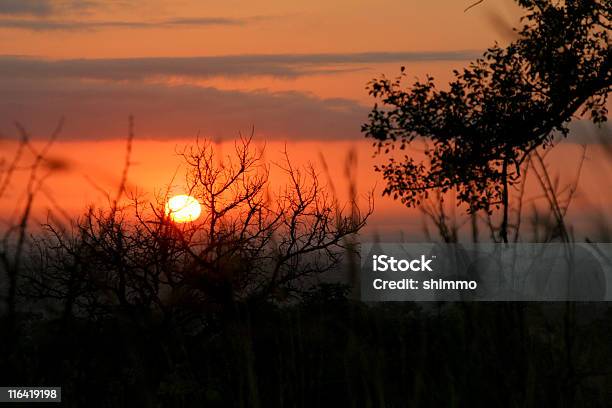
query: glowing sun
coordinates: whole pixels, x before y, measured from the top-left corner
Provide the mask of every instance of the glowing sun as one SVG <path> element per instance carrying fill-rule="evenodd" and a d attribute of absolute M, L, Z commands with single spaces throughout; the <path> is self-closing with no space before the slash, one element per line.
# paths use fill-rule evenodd
<path fill-rule="evenodd" d="M 177 195 L 170 198 L 166 204 L 165 209 L 166 215 L 170 217 L 175 223 L 184 223 L 196 220 L 201 215 L 201 206 L 197 199 L 188 195 Z"/>

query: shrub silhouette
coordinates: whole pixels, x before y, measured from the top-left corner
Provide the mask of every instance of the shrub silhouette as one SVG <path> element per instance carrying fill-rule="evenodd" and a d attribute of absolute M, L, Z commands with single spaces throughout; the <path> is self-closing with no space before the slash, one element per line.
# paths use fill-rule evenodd
<path fill-rule="evenodd" d="M 53 224 L 47 224 L 45 237 L 38 239 L 33 258 L 38 260 L 29 277 L 29 289 L 34 296 L 60 299 L 64 316 L 82 315 L 95 316 L 141 311 L 171 318 L 176 310 L 191 310 L 200 319 L 203 312 L 230 312 L 235 302 L 241 303 L 270 301 L 284 303 L 298 299 L 318 285 L 322 274 L 337 268 L 352 242 L 349 238 L 364 226 L 372 207 L 361 215 L 355 205 L 348 206 L 350 213 L 345 212 L 320 182 L 313 167 L 295 168 L 288 156 L 280 167 L 288 183 L 275 192 L 269 181 L 270 167 L 263 161 L 262 152 L 252 147 L 250 138 L 240 138 L 231 156 L 219 158 L 211 141 L 201 141 L 181 153 L 187 166 L 186 191 L 202 204 L 202 216 L 195 221 L 183 224 L 174 223 L 164 209 L 169 193 L 161 194 L 153 205 L 133 196 L 129 204 L 121 206 L 114 204 L 107 210 L 91 209 L 69 228 L 63 229 Z"/>

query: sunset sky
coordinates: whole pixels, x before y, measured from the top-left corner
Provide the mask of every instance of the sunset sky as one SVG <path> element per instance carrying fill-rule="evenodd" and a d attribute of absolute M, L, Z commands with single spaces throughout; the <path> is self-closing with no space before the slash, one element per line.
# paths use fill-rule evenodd
<path fill-rule="evenodd" d="M 111 190 L 120 177 L 129 114 L 135 117 L 136 138 L 129 186 L 151 192 L 166 185 L 180 163 L 174 153 L 177 147 L 191 142 L 196 135 L 226 142 L 254 127 L 258 143 L 265 141 L 267 154 L 273 158 L 287 142 L 289 153 L 297 160 L 318 162 L 321 154 L 331 163 L 334 174 L 341 174 L 342 162 L 351 148 L 359 154 L 359 187 L 362 192 L 382 183 L 373 172 L 370 144 L 359 131 L 373 102 L 365 90 L 366 82 L 383 73 L 393 77 L 404 64 L 410 76 L 423 78 L 428 72 L 444 85 L 453 68 L 460 68 L 496 41 L 503 44 L 513 39 L 510 27 L 517 24 L 521 11 L 509 0 L 488 1 L 464 13 L 470 1 L 446 0 L 417 1 L 413 0 L 262 1 L 134 0 L 0 0 L 0 130 L 8 156 L 17 133 L 13 123 L 19 120 L 35 138 L 45 139 L 63 116 L 66 121 L 59 140 L 49 154 L 67 163 L 65 173 L 53 175 L 48 194 L 71 213 L 100 198 L 95 186 Z M 400 229 L 413 233 L 421 228 L 419 222 L 398 204 L 381 199 L 369 231 Z M 604 159 L 593 160 L 584 185 L 597 185 Z M 580 157 L 576 144 L 557 151 L 559 163 Z M 591 196 L 599 206 L 608 204 L 607 197 Z M 19 201 L 19 190 L 16 186 L 8 202 Z M 604 157 L 597 150 L 591 158 Z M 43 198 L 41 206 L 51 208 Z M 571 174 L 572 167 L 561 169 Z"/>

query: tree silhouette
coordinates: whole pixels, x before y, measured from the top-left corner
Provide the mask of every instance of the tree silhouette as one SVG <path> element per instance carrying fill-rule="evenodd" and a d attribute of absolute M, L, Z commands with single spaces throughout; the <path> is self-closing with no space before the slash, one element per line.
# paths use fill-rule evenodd
<path fill-rule="evenodd" d="M 432 77 L 416 82 L 408 89 L 403 88 L 404 68 L 396 79 L 378 78 L 368 84 L 369 93 L 383 103 L 375 105 L 362 129 L 366 136 L 374 139 L 378 155 L 389 155 L 387 163 L 375 168 L 383 175 L 387 184 L 383 194 L 390 195 L 408 206 L 417 206 L 435 189 L 444 193 L 454 190 L 459 201 L 468 205 L 470 213 L 481 210 L 491 213 L 493 209 L 502 208 L 504 213 L 498 236 L 504 241 L 508 240 L 508 189 L 521 177 L 521 166 L 535 149 L 552 145 L 556 135 L 567 136 L 568 124 L 576 115 L 587 116 L 596 124 L 607 120 L 606 100 L 612 84 L 610 38 L 612 23 L 612 3 L 607 0 L 586 0 L 559 2 L 540 0 L 518 0 L 519 5 L 526 9 L 522 28 L 518 30 L 518 39 L 504 47 L 496 44 L 461 72 L 454 71 L 454 79 L 445 90 L 437 89 Z M 402 151 L 418 139 L 426 140 L 425 159 L 421 160 L 407 154 L 398 158 L 398 151 Z"/>
<path fill-rule="evenodd" d="M 61 304 L 61 312 L 65 319 L 80 316 L 95 317 L 126 313 L 137 320 L 142 319 L 142 312 L 169 318 L 186 311 L 197 320 L 219 311 L 231 311 L 237 303 L 287 302 L 307 296 L 320 282 L 321 275 L 338 267 L 346 253 L 355 250 L 349 237 L 362 229 L 372 211 L 371 204 L 367 211 L 360 213 L 355 203 L 347 203 L 348 213 L 320 181 L 313 167 L 296 167 L 285 153 L 286 162 L 277 165 L 288 182 L 273 188 L 269 178 L 270 168 L 263 159 L 263 151 L 253 148 L 250 138 L 240 138 L 231 154 L 221 157 L 212 141 L 200 141 L 180 152 L 187 166 L 186 192 L 202 204 L 202 217 L 185 225 L 173 222 L 164 207 L 169 197 L 168 192 L 161 194 L 153 203 L 134 196 L 129 205 L 118 205 L 115 199 L 108 210 L 92 209 L 67 228 L 51 223 L 45 226 L 46 233 L 35 242 L 27 295 L 34 298 L 55 299 Z"/>

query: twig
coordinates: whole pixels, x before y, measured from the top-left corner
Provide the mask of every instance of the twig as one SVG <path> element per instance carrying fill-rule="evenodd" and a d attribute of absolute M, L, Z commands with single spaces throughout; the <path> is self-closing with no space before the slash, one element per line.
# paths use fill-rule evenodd
<path fill-rule="evenodd" d="M 479 0 L 477 1 L 466 8 L 464 11 L 465 12 L 469 11 L 470 9 L 484 2 L 484 0 Z"/>

